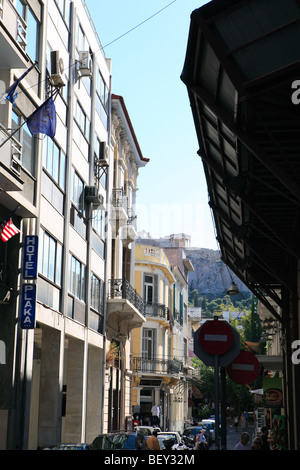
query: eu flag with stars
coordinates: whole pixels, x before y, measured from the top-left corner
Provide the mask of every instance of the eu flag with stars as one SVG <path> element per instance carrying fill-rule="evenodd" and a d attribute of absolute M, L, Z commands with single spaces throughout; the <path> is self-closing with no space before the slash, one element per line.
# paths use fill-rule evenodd
<path fill-rule="evenodd" d="M 56 128 L 56 112 L 54 102 L 51 95 L 37 110 L 32 113 L 27 120 L 27 125 L 32 135 L 35 135 L 40 133 L 45 134 L 52 138 L 55 136 Z"/>

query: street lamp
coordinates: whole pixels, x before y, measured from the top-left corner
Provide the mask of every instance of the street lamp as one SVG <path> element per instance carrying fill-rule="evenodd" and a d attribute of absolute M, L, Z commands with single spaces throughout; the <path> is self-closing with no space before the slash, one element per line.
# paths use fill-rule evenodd
<path fill-rule="evenodd" d="M 230 286 L 227 289 L 227 294 L 230 295 L 238 295 L 240 293 L 238 288 L 236 284 L 233 281 Z"/>

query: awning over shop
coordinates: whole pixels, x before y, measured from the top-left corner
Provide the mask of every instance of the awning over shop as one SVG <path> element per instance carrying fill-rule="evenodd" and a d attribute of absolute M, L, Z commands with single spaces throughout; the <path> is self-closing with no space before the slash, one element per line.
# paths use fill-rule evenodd
<path fill-rule="evenodd" d="M 192 13 L 186 58 L 181 78 L 187 87 L 200 149 L 198 153 L 202 159 L 208 187 L 210 201 L 223 260 L 242 281 L 261 301 L 278 321 L 284 322 L 274 305 L 281 307 L 283 300 L 277 293 L 284 287 L 289 292 L 294 289 L 298 259 L 300 258 L 299 229 L 300 179 L 300 105 L 294 104 L 292 100 L 296 80 L 300 80 L 300 4 L 295 0 L 255 0 L 249 1 L 225 0 L 214 0 Z"/>

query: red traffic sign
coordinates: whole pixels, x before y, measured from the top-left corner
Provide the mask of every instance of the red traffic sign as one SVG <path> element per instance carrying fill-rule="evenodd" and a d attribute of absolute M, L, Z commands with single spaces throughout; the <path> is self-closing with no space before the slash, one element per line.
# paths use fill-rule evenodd
<path fill-rule="evenodd" d="M 251 353 L 247 351 L 240 351 L 240 354 L 229 364 L 227 368 L 227 372 L 230 378 L 235 382 L 241 384 L 248 384 L 255 380 L 259 373 L 260 367 L 259 363 L 256 357 Z"/>
<path fill-rule="evenodd" d="M 230 326 L 227 322 L 218 320 L 207 320 L 202 326 L 199 331 L 199 342 L 203 349 L 208 353 L 212 355 L 216 356 L 222 355 L 229 351 L 233 343 L 233 334 Z"/>

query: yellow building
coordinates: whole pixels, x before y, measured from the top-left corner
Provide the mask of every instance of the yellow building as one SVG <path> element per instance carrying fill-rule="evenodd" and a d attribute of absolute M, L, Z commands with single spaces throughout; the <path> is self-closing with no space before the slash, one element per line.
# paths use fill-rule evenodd
<path fill-rule="evenodd" d="M 183 430 L 184 421 L 187 417 L 188 403 L 188 385 L 186 381 L 187 347 L 187 301 L 188 289 L 187 272 L 191 267 L 184 268 L 184 262 L 181 267 L 173 263 L 174 257 L 174 250 L 169 252 L 159 247 L 141 244 L 136 244 L 135 251 L 135 290 L 145 301 L 145 315 L 146 321 L 141 328 L 137 328 L 132 331 L 132 361 L 133 383 L 132 403 L 134 416 L 138 416 L 144 425 L 156 424 L 165 430 Z M 159 407 L 158 419 L 154 417 L 157 412 L 157 407 Z"/>

